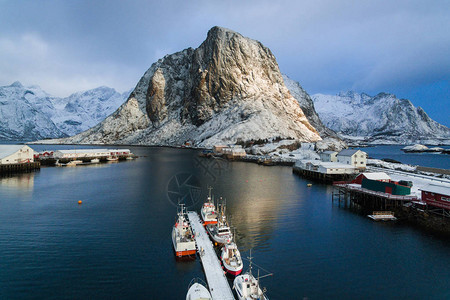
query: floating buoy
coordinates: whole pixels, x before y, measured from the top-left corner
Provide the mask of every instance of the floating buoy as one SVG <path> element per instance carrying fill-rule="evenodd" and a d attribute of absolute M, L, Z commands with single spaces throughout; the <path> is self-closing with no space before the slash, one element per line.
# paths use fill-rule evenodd
<path fill-rule="evenodd" d="M 81 199 L 80 201 L 79 199 L 78 204 L 81 205 L 82 203 Z"/>

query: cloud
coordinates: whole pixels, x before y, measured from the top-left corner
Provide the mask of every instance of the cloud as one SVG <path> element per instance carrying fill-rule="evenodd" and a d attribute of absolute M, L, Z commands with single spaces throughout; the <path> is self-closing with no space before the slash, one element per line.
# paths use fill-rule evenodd
<path fill-rule="evenodd" d="M 200 45 L 210 27 L 217 25 L 229 28 L 261 42 L 272 50 L 283 72 L 299 82 L 311 93 L 322 92 L 331 93 L 351 89 L 373 93 L 381 91 L 404 90 L 424 85 L 433 86 L 431 82 L 449 80 L 450 68 L 450 34 L 450 2 L 445 0 L 427 1 L 418 0 L 376 1 L 325 0 L 305 1 L 210 1 L 204 0 L 182 1 L 90 1 L 86 0 L 58 2 L 47 0 L 36 2 L 4 1 L 0 13 L 0 25 L 2 32 L 0 39 L 0 84 L 8 84 L 16 80 L 39 84 L 50 92 L 59 95 L 102 85 L 107 85 L 123 90 L 133 87 L 145 71 L 158 59 L 168 54 Z M 407 92 L 400 97 L 409 97 Z"/>

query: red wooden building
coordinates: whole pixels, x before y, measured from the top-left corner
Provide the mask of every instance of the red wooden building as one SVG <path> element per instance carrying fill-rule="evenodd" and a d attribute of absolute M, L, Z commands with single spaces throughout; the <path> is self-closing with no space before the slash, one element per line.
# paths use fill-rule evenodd
<path fill-rule="evenodd" d="M 425 202 L 427 205 L 445 209 L 450 210 L 450 186 L 444 185 L 439 185 L 429 184 L 421 189 L 422 193 L 422 202 Z"/>

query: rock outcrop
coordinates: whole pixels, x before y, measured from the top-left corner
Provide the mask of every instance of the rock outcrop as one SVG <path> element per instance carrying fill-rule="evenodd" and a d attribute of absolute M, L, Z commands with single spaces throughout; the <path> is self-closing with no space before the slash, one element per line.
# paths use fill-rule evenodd
<path fill-rule="evenodd" d="M 286 86 L 289 90 L 291 94 L 298 102 L 301 108 L 311 125 L 316 128 L 320 134 L 322 140 L 317 142 L 316 145 L 317 150 L 330 150 L 339 151 L 347 147 L 347 145 L 337 134 L 337 133 L 330 129 L 325 126 L 320 119 L 315 109 L 313 101 L 308 93 L 303 89 L 299 83 L 293 80 L 286 75 L 283 74 L 283 78 Z"/>
<path fill-rule="evenodd" d="M 196 49 L 191 48 L 166 56 L 155 63 L 145 72 L 128 99 L 118 110 L 98 125 L 89 130 L 70 138 L 60 140 L 61 143 L 98 143 L 161 145 L 180 145 L 189 140 L 198 146 L 211 146 L 218 143 L 233 143 L 239 140 L 245 141 L 276 138 L 288 138 L 303 141 L 313 142 L 321 139 L 318 133 L 308 120 L 297 102 L 286 87 L 275 58 L 271 51 L 259 42 L 245 37 L 228 29 L 213 27 L 208 33 L 206 40 Z"/>

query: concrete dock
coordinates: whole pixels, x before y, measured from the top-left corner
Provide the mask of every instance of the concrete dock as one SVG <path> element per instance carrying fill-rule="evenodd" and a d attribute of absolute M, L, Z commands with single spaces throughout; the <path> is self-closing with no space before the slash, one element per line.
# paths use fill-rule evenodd
<path fill-rule="evenodd" d="M 187 213 L 196 241 L 198 251 L 204 270 L 211 295 L 214 300 L 225 299 L 234 299 L 232 291 L 215 251 L 212 243 L 197 213 L 193 211 L 187 212 Z"/>

